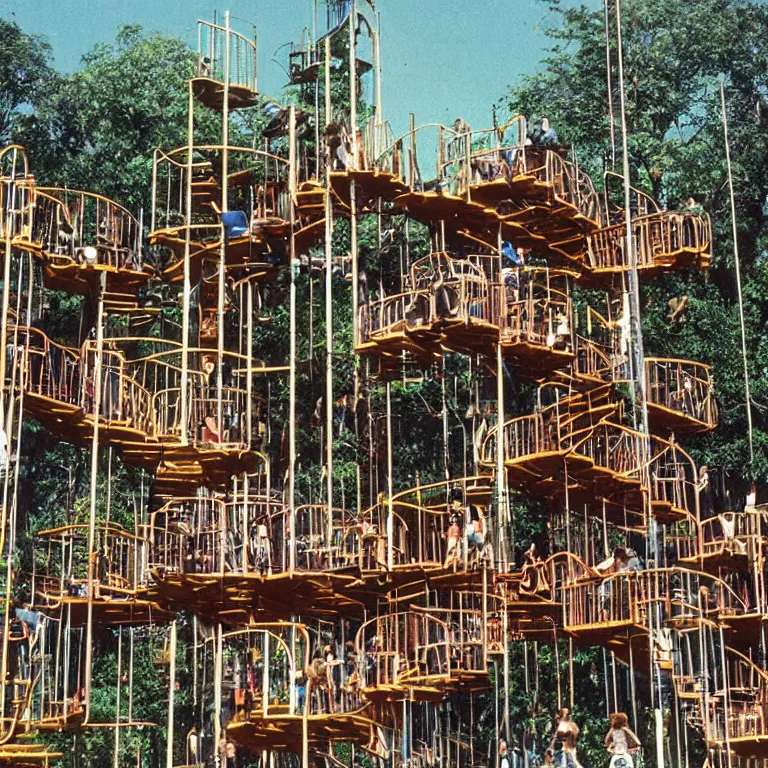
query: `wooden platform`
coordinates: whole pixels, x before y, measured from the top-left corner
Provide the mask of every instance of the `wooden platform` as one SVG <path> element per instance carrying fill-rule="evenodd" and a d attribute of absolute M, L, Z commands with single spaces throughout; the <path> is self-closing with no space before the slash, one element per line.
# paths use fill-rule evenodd
<path fill-rule="evenodd" d="M 352 574 L 317 571 L 311 572 L 280 573 L 271 575 L 222 573 L 200 574 L 165 573 L 157 569 L 152 572 L 155 583 L 150 595 L 166 608 L 191 610 L 204 617 L 234 625 L 244 624 L 256 616 L 281 618 L 288 614 L 332 619 L 342 615 L 363 616 L 363 605 L 345 596 L 343 588 L 356 580 Z"/>
<path fill-rule="evenodd" d="M 37 768 L 41 766 L 46 767 L 63 757 L 63 753 L 54 751 L 42 744 L 28 742 L 30 743 L 8 743 L 0 745 L 0 765 L 15 766 L 19 768 Z"/>
<path fill-rule="evenodd" d="M 226 728 L 226 736 L 252 753 L 267 750 L 285 750 L 301 753 L 302 736 L 304 725 L 304 717 L 297 715 L 284 715 L 261 718 L 253 712 L 250 717 L 241 721 L 231 721 Z M 371 732 L 376 726 L 376 721 L 372 717 L 370 703 L 353 713 L 318 715 L 308 715 L 305 720 L 311 749 L 330 742 L 341 741 L 362 744 L 368 743 Z"/>
<path fill-rule="evenodd" d="M 209 77 L 196 77 L 191 80 L 193 92 L 197 100 L 202 104 L 212 110 L 221 111 L 224 104 L 224 83 Z M 257 91 L 241 85 L 229 84 L 229 92 L 228 105 L 230 110 L 235 110 L 253 106 L 258 103 L 259 95 Z"/>
<path fill-rule="evenodd" d="M 94 597 L 92 602 L 94 625 L 107 626 L 136 626 L 171 622 L 175 616 L 163 609 L 159 603 L 146 597 L 146 590 L 141 590 L 137 596 L 119 595 L 109 595 L 109 588 L 102 588 L 99 597 Z M 73 597 L 66 595 L 49 595 L 44 596 L 46 614 L 56 619 L 69 620 L 73 626 L 84 626 L 88 621 L 89 597 Z"/>
<path fill-rule="evenodd" d="M 287 254 L 287 223 L 280 218 L 270 222 L 266 221 L 246 235 L 230 240 L 226 247 L 226 264 L 232 270 L 248 268 L 251 278 L 266 281 L 274 279 L 280 269 L 286 266 L 285 258 L 279 254 Z M 200 281 L 204 261 L 219 261 L 222 246 L 221 227 L 215 223 L 204 227 L 193 225 L 190 243 L 190 278 L 193 285 Z M 181 226 L 158 230 L 150 233 L 150 244 L 169 249 L 174 254 L 174 261 L 162 271 L 163 281 L 174 284 L 184 281 L 184 256 L 186 248 L 186 226 Z M 207 238 L 200 236 L 208 232 Z"/>

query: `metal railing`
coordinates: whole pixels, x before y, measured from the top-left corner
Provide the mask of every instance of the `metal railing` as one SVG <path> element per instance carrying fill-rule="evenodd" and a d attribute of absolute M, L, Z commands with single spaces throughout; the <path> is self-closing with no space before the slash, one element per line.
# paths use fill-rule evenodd
<path fill-rule="evenodd" d="M 711 244 L 711 224 L 708 216 L 689 213 L 659 211 L 632 219 L 633 246 L 635 251 L 638 269 L 673 266 L 678 256 L 684 252 L 696 255 L 707 255 Z M 630 267 L 626 250 L 626 226 L 620 223 L 587 234 L 587 265 L 591 270 L 602 271 L 626 270 Z"/>
<path fill-rule="evenodd" d="M 231 29 L 211 22 L 198 21 L 198 43 L 197 76 L 208 78 L 223 83 L 227 70 L 227 43 L 229 43 L 229 85 L 257 92 L 257 54 L 255 41 Z"/>

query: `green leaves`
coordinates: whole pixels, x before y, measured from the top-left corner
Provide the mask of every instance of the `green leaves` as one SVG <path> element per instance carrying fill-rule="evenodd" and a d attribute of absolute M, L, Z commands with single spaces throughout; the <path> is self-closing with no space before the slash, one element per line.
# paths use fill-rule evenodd
<path fill-rule="evenodd" d="M 711 363 L 721 410 L 721 427 L 715 434 L 692 442 L 696 459 L 723 467 L 737 477 L 750 474 L 746 440 L 746 410 L 723 133 L 719 93 L 719 77 L 725 76 L 745 309 L 747 344 L 757 443 L 762 444 L 768 425 L 768 346 L 764 343 L 768 334 L 768 277 L 765 266 L 766 234 L 766 200 L 768 196 L 768 132 L 754 110 L 765 89 L 765 73 L 768 62 L 768 10 L 763 4 L 742 0 L 705 0 L 695 3 L 676 0 L 626 0 L 622 3 L 628 140 L 633 184 L 650 193 L 671 210 L 693 195 L 713 218 L 714 250 L 710 274 L 672 274 L 643 288 L 645 352 Z M 609 109 L 603 12 L 582 6 L 569 9 L 552 0 L 549 4 L 560 15 L 561 25 L 549 32 L 554 44 L 542 70 L 511 92 L 506 100 L 511 114 L 547 115 L 564 141 L 575 146 L 581 164 L 599 182 L 604 167 L 610 167 Z M 662 317 L 668 299 L 687 293 L 691 301 L 683 324 L 671 328 Z M 618 129 L 618 91 L 615 42 L 615 19 L 611 17 L 612 101 L 616 122 L 617 153 L 620 158 L 621 138 Z M 764 455 L 757 455 L 756 476 L 768 479 L 768 467 Z"/>
<path fill-rule="evenodd" d="M 15 124 L 22 110 L 36 107 L 49 88 L 55 86 L 57 77 L 52 68 L 52 48 L 42 37 L 24 33 L 17 24 L 0 19 L 0 143 L 5 144 L 11 140 Z"/>

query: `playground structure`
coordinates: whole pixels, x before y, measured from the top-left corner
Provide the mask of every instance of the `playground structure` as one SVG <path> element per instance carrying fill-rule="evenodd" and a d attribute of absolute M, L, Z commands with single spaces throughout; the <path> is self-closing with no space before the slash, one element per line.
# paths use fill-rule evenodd
<path fill-rule="evenodd" d="M 720 507 L 679 439 L 716 429 L 718 412 L 709 366 L 699 362 L 638 355 L 632 328 L 633 279 L 708 266 L 712 249 L 710 220 L 694 210 L 665 211 L 642 191 L 626 187 L 629 209 L 611 200 L 610 187 L 625 181 L 606 174 L 604 198 L 568 151 L 556 144 L 529 143 L 525 117 L 479 132 L 461 124 L 416 126 L 397 139 L 382 116 L 378 19 L 369 0 L 328 1 L 325 31 L 306 35 L 289 53 L 290 83 L 315 99 L 314 128 L 302 109 L 271 104 L 270 121 L 247 148 L 230 144 L 234 115 L 265 101 L 257 88 L 255 42 L 224 23 L 199 22 L 197 75 L 191 80 L 188 144 L 154 152 L 151 214 L 145 227 L 120 205 L 97 194 L 38 186 L 23 148 L 11 145 L 0 152 L 0 235 L 5 246 L 0 405 L 4 419 L 2 552 L 13 552 L 18 538 L 19 469 L 26 419 L 33 419 L 57 439 L 92 451 L 87 515 L 33 532 L 32 571 L 24 572 L 8 557 L 4 580 L 0 764 L 49 765 L 62 755 L 43 746 L 50 732 L 113 728 L 117 761 L 121 730 L 147 724 L 133 714 L 133 657 L 135 638 L 149 636 L 167 673 L 167 753 L 155 756 L 158 765 L 358 766 L 496 766 L 503 740 L 516 740 L 509 713 L 509 646 L 568 641 L 570 649 L 601 645 L 611 656 L 605 671 L 607 711 L 631 708 L 636 723 L 638 691 L 659 715 L 671 700 L 667 743 L 656 753 L 688 766 L 691 739 L 703 739 L 712 766 L 759 766 L 768 754 L 768 689 L 764 667 L 766 511 L 752 504 L 742 513 Z M 443 381 L 442 474 L 396 486 L 393 385 L 415 373 Z M 326 353 L 313 459 L 321 489 L 299 487 L 297 405 L 305 362 L 299 356 L 298 283 L 315 279 L 323 288 Z M 94 325 L 66 343 L 47 334 L 42 287 L 82 296 Z M 180 631 L 191 632 L 195 728 L 186 735 L 174 731 L 178 637 Z M 544 503 L 552 530 L 545 552 L 514 539 L 514 505 L 523 498 Z M 94 707 L 93 667 L 117 637 L 115 717 L 100 723 Z M 110 518 L 113 463 L 135 468 L 141 478 L 131 525 Z M 445 395 L 447 358 L 467 367 L 468 417 L 448 412 Z M 360 450 L 352 491 L 334 475 L 335 437 L 344 429 Z M 287 348 L 259 348 L 258 327 L 271 306 L 287 307 Z M 337 285 L 343 285 L 353 328 L 347 356 L 339 363 L 333 324 Z M 494 737 L 482 744 L 474 731 L 476 697 L 497 687 Z M 368 285 L 360 255 L 361 223 L 375 226 L 379 286 Z M 194 128 L 197 109 L 221 117 L 221 143 L 198 144 Z M 523 409 L 508 401 L 508 371 L 537 392 Z M 557 681 L 559 703 L 574 702 L 573 664 L 567 684 Z M 370 116 L 360 119 L 360 88 L 370 79 Z M 122 675 L 130 677 L 128 718 L 120 704 Z M 340 365 L 353 383 L 345 392 L 333 391 Z M 337 226 L 349 237 L 343 256 L 333 239 Z M 460 450 L 449 436 L 449 423 L 464 430 Z M 165 320 L 163 306 L 179 312 L 178 323 Z M 331 82 L 345 97 L 333 104 Z"/>

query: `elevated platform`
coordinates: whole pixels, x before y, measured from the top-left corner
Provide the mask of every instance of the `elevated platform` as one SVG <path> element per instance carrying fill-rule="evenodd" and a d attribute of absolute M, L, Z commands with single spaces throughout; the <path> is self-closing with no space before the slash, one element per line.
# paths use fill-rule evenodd
<path fill-rule="evenodd" d="M 346 596 L 344 589 L 355 581 L 354 575 L 320 571 L 310 572 L 281 573 L 261 576 L 257 573 L 237 574 L 217 573 L 203 574 L 165 572 L 157 568 L 152 573 L 155 583 L 151 595 L 161 604 L 171 609 L 189 609 L 202 616 L 234 625 L 242 625 L 254 617 L 281 617 L 288 614 L 332 619 L 341 615 L 363 616 L 364 608 L 360 603 Z"/>
<path fill-rule="evenodd" d="M 267 717 L 260 718 L 257 710 L 253 712 L 243 721 L 231 721 L 226 728 L 227 737 L 249 751 L 256 752 L 267 750 L 283 750 L 301 753 L 302 737 L 305 721 L 311 749 L 316 749 L 330 742 L 342 741 L 366 744 L 377 724 L 370 704 L 354 712 L 335 714 L 311 714 L 306 716 L 283 714 L 271 714 Z M 277 708 L 271 705 L 270 712 Z"/>
<path fill-rule="evenodd" d="M 221 111 L 224 105 L 225 83 L 210 77 L 203 77 L 199 76 L 192 79 L 192 88 L 196 99 L 204 106 L 212 110 Z M 245 85 L 230 83 L 228 89 L 228 106 L 230 110 L 237 110 L 257 105 L 259 98 L 259 93 L 254 89 Z"/>
<path fill-rule="evenodd" d="M 279 219 L 255 226 L 251 233 L 228 240 L 226 246 L 226 264 L 230 270 L 248 272 L 251 278 L 266 282 L 274 279 L 280 269 L 286 266 L 287 222 Z M 190 234 L 190 278 L 193 285 L 199 282 L 204 262 L 219 262 L 222 247 L 221 226 L 213 224 L 209 225 L 193 225 Z M 187 229 L 184 225 L 150 232 L 150 244 L 170 250 L 173 255 L 172 263 L 162 271 L 163 280 L 174 285 L 184 280 L 184 256 L 186 249 Z"/>
<path fill-rule="evenodd" d="M 7 743 L 0 746 L 0 765 L 16 766 L 20 768 L 46 768 L 63 757 L 63 753 L 57 752 L 43 744 L 28 742 L 26 743 Z"/>

